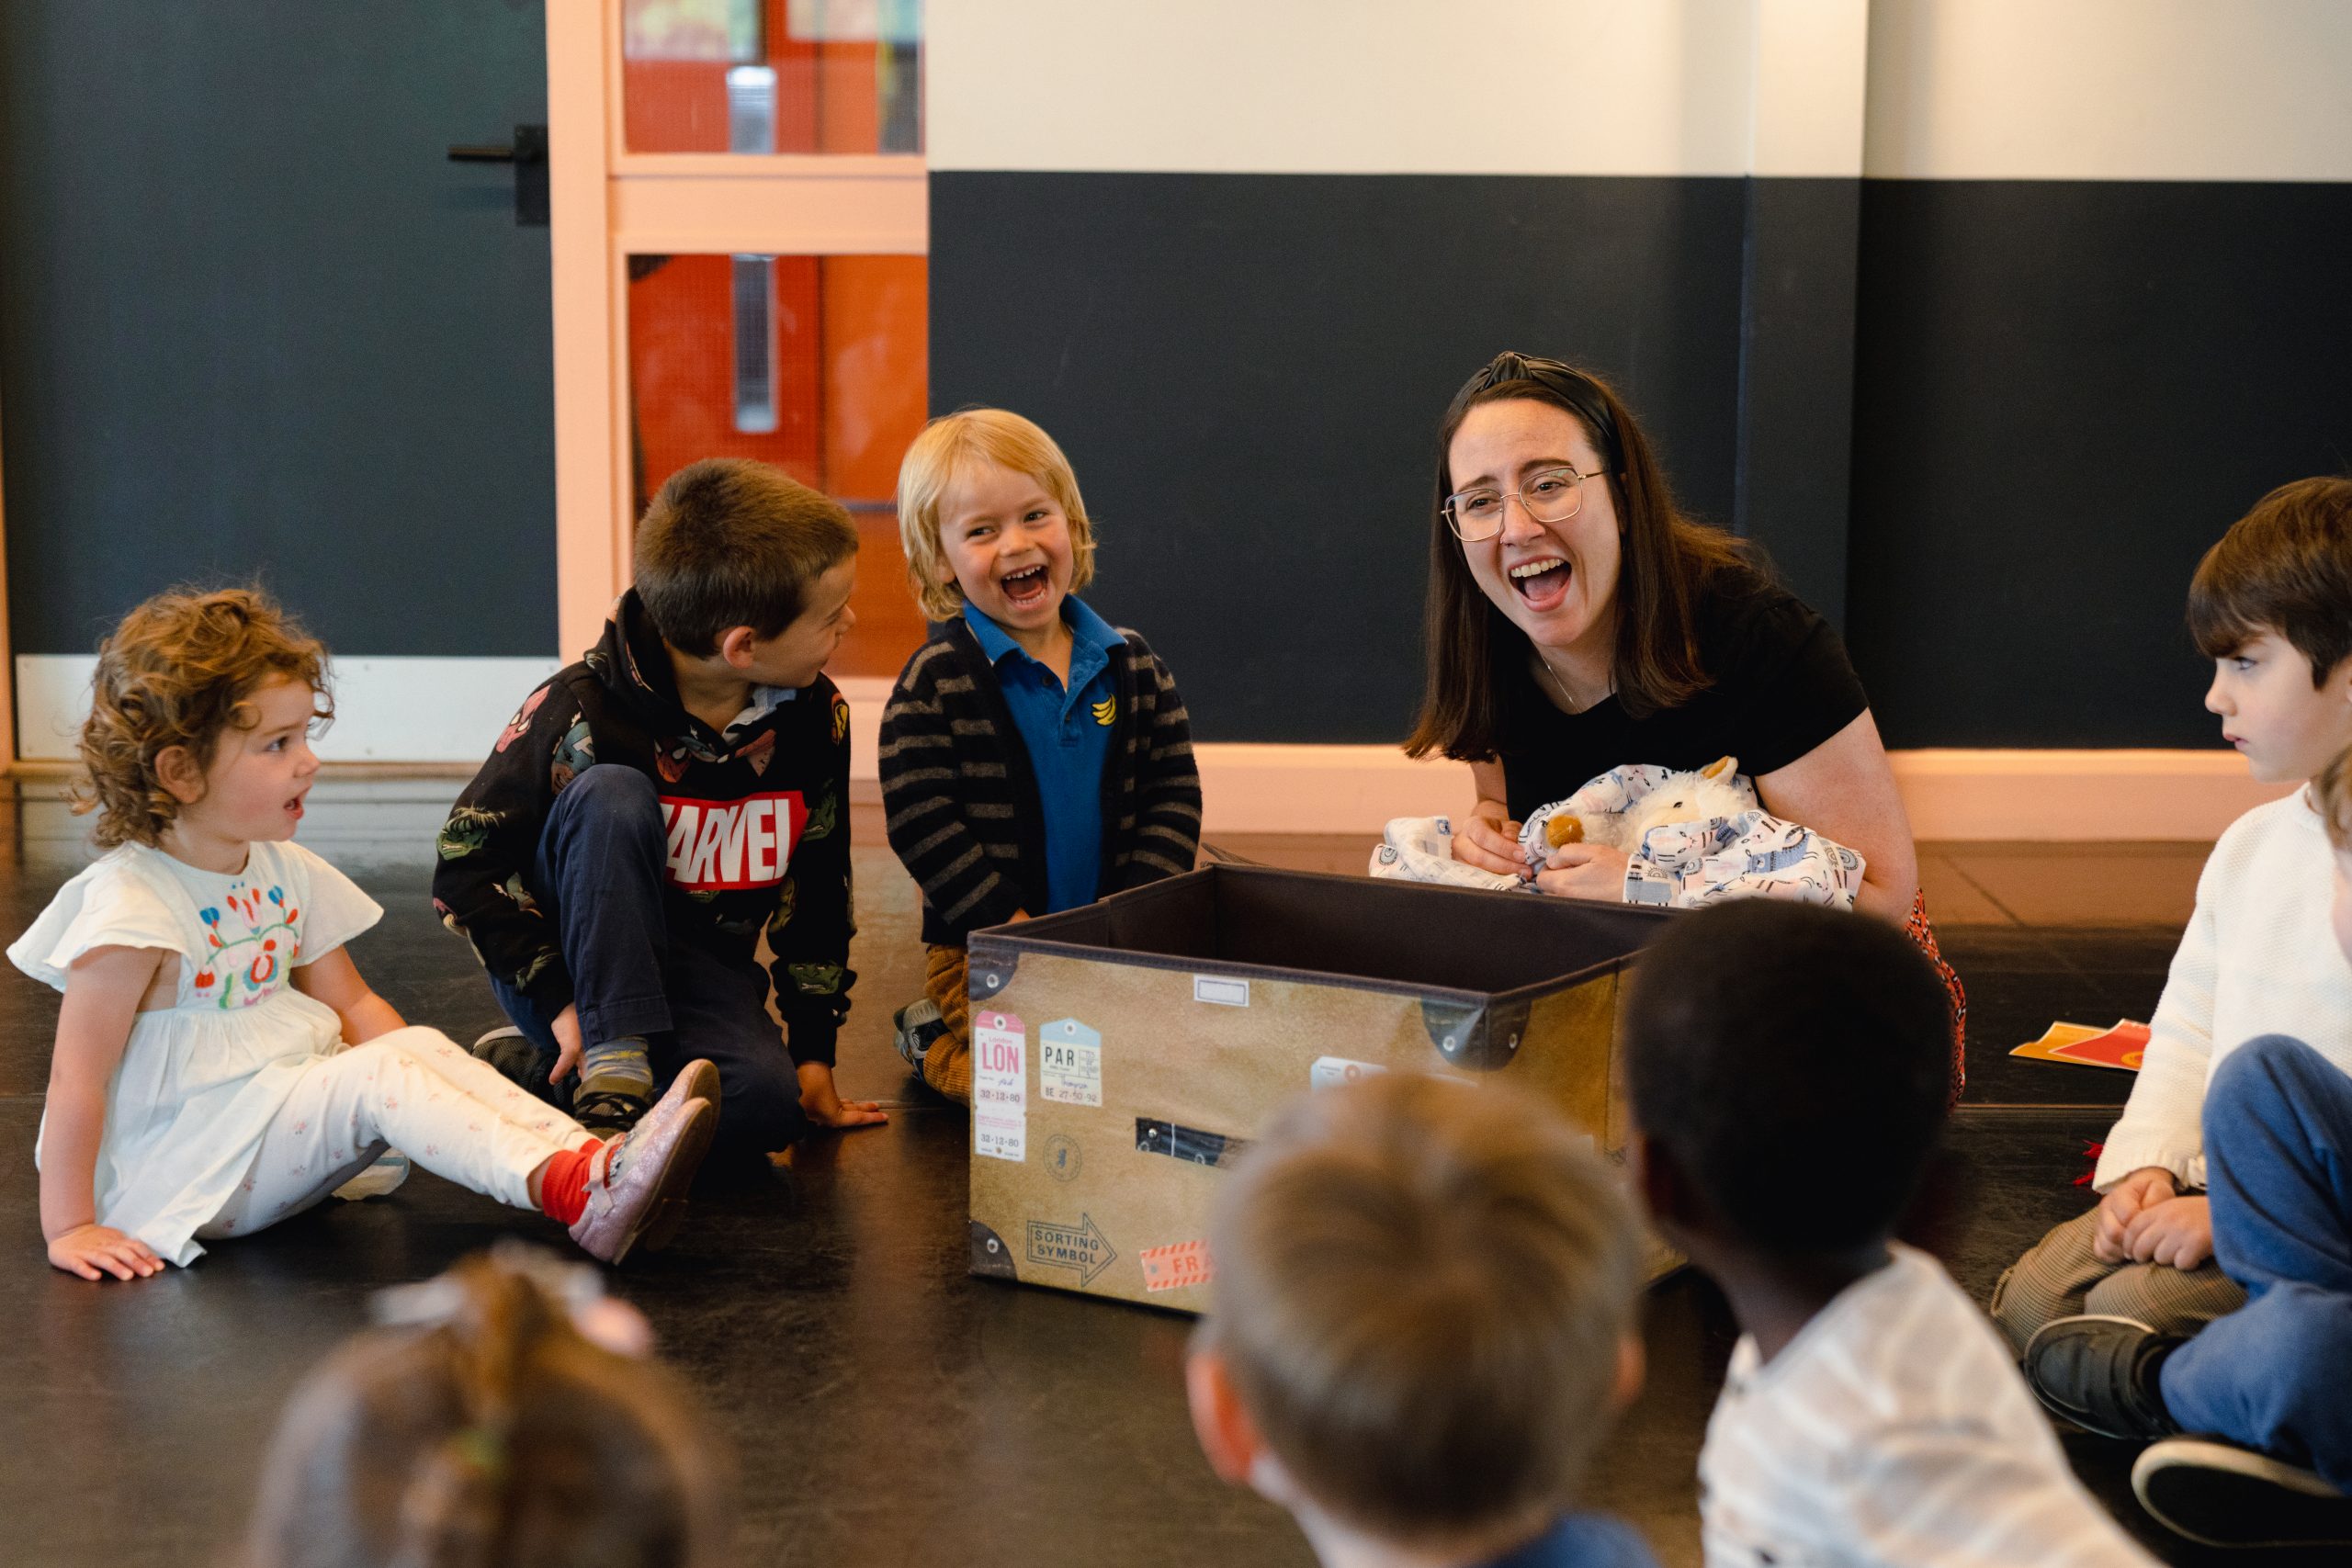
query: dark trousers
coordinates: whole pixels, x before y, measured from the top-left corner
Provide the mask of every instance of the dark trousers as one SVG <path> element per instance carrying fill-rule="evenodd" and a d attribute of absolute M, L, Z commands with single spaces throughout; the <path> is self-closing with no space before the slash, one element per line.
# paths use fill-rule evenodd
<path fill-rule="evenodd" d="M 2205 1100 L 2203 1122 L 2215 1253 L 2222 1269 L 2248 1293 L 2245 1307 L 2216 1319 L 2164 1362 L 2160 1378 L 2167 1409 L 2186 1432 L 2218 1436 L 2313 1469 L 2336 1486 L 2352 1492 L 2352 1404 L 2343 1382 L 2352 1371 L 2352 1078 L 2300 1041 L 2274 1034 L 2251 1041 L 2232 1054 L 2214 1074 Z"/>
<path fill-rule="evenodd" d="M 595 764 L 582 771 L 558 795 L 543 830 L 527 886 L 557 930 L 562 958 L 572 981 L 583 1043 L 592 1045 L 628 1034 L 645 1038 L 658 1096 L 689 1060 L 707 1057 L 719 1072 L 723 1099 L 713 1159 L 741 1167 L 789 1145 L 807 1131 L 795 1068 L 767 1008 L 768 979 L 754 963 L 724 956 L 690 939 L 673 939 L 665 906 L 665 835 L 659 800 L 649 777 L 622 764 Z M 539 1048 L 548 1067 L 558 1053 L 550 1015 L 493 976 L 492 988 L 508 1017 Z M 567 1101 L 575 1079 L 559 1087 L 558 1099 Z"/>

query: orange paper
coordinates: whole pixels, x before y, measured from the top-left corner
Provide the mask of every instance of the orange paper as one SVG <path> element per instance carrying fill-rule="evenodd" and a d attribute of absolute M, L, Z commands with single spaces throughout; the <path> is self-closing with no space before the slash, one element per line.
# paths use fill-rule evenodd
<path fill-rule="evenodd" d="M 2010 1055 L 2033 1059 L 2138 1071 L 2151 1035 L 2148 1024 L 2125 1019 L 2106 1029 L 2075 1023 L 2053 1022 L 2041 1038 L 2015 1048 Z"/>

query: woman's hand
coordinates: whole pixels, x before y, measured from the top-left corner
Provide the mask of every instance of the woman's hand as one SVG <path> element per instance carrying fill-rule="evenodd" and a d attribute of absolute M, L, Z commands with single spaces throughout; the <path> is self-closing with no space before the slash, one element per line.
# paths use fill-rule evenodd
<path fill-rule="evenodd" d="M 47 1242 L 47 1258 L 54 1268 L 93 1281 L 101 1280 L 107 1273 L 124 1280 L 158 1274 L 165 1266 L 146 1244 L 108 1226 L 89 1223 L 73 1228 Z"/>
<path fill-rule="evenodd" d="M 1457 819 L 1458 830 L 1451 840 L 1454 859 L 1488 872 L 1525 878 L 1529 873 L 1519 844 L 1520 823 L 1510 819 L 1500 802 L 1481 800 L 1470 817 Z"/>
<path fill-rule="evenodd" d="M 2159 1166 L 2133 1170 L 2101 1198 L 2091 1248 L 2094 1258 L 2102 1262 L 2120 1265 L 2132 1259 L 2127 1240 L 2132 1224 L 2144 1209 L 2175 1198 L 2177 1190 L 2171 1171 Z"/>
<path fill-rule="evenodd" d="M 1629 855 L 1601 842 L 1576 842 L 1554 850 L 1544 869 L 1533 877 L 1535 888 L 1546 894 L 1613 903 L 1623 902 Z"/>
<path fill-rule="evenodd" d="M 820 1127 L 842 1129 L 882 1124 L 889 1119 L 878 1101 L 843 1100 L 839 1094 L 831 1067 L 820 1062 L 800 1063 L 797 1068 L 803 1110 L 813 1124 Z"/>

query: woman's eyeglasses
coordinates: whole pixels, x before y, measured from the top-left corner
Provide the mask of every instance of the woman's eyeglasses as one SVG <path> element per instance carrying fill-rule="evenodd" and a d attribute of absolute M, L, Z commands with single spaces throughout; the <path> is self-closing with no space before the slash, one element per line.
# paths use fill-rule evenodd
<path fill-rule="evenodd" d="M 1573 467 L 1562 466 L 1534 471 L 1518 491 L 1508 491 L 1490 487 L 1475 488 L 1447 496 L 1442 510 L 1450 527 L 1463 542 L 1479 542 L 1496 536 L 1503 527 L 1508 501 L 1516 497 L 1530 518 L 1547 525 L 1566 521 L 1577 513 L 1581 503 L 1581 482 L 1595 476 L 1582 475 Z"/>

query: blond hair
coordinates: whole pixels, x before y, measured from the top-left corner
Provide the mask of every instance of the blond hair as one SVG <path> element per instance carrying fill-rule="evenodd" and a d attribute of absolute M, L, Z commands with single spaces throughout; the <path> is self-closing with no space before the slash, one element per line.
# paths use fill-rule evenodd
<path fill-rule="evenodd" d="M 324 647 L 258 589 L 231 589 L 207 592 L 181 589 L 156 595 L 133 609 L 100 645 L 91 709 L 77 743 L 86 782 L 74 795 L 73 810 L 99 814 L 93 836 L 106 849 L 131 841 L 154 846 L 183 807 L 160 779 L 158 759 L 164 750 L 184 747 L 200 768 L 209 767 L 225 728 L 250 729 L 259 719 L 251 696 L 275 676 L 311 687 L 318 717 L 332 719 Z"/>
<path fill-rule="evenodd" d="M 937 622 L 959 615 L 965 598 L 946 559 L 941 538 L 942 505 L 959 471 L 978 460 L 1033 478 L 1061 508 L 1069 527 L 1073 562 L 1069 592 L 1080 592 L 1093 581 L 1095 543 L 1072 467 L 1055 440 L 1034 422 L 1005 410 L 970 407 L 930 422 L 910 446 L 901 464 L 897 496 L 899 537 L 907 561 L 910 585 L 925 617 Z"/>
<path fill-rule="evenodd" d="M 575 1331 L 563 1307 L 523 1269 L 478 1254 L 436 1282 L 455 1298 L 447 1321 L 430 1328 L 384 1328 L 359 1335 L 311 1374 L 290 1400 L 267 1459 L 248 1547 L 252 1568 L 309 1568 L 361 1563 L 439 1568 L 704 1568 L 725 1561 L 731 1521 L 725 1459 L 705 1431 L 684 1388 L 662 1368 L 595 1347 Z"/>
<path fill-rule="evenodd" d="M 2314 803 L 2332 847 L 2340 853 L 2352 853 L 2352 747 L 2337 754 L 2315 778 L 2312 785 Z"/>
<path fill-rule="evenodd" d="M 1213 1308 L 1202 1332 L 1272 1453 L 1319 1506 L 1358 1528 L 1404 1544 L 1440 1544 L 1535 1531 L 1565 1509 L 1607 1427 L 1644 1271 L 1639 1226 L 1613 1173 L 1551 1109 L 1507 1090 L 1394 1073 L 1315 1094 L 1289 1107 L 1221 1193 L 1211 1229 Z"/>

